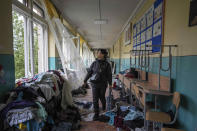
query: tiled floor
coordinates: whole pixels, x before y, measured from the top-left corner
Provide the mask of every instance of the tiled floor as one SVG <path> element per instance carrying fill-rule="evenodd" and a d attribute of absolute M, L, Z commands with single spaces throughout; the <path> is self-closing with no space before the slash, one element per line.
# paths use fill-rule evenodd
<path fill-rule="evenodd" d="M 77 99 L 83 101 L 87 101 L 92 102 L 92 89 L 90 88 L 91 89 L 87 89 L 87 94 L 84 96 L 80 96 L 74 97 Z M 113 94 L 114 98 L 115 99 L 119 97 L 119 91 L 113 90 Z M 109 89 L 107 87 L 106 95 L 105 93 L 106 97 L 107 97 L 109 93 Z"/>
<path fill-rule="evenodd" d="M 92 121 L 90 122 L 81 122 L 82 127 L 81 128 L 79 131 L 116 131 L 116 128 L 112 126 L 110 126 L 106 123 L 96 121 Z"/>
<path fill-rule="evenodd" d="M 78 131 L 117 131 L 115 130 L 117 129 L 112 126 L 110 126 L 106 123 L 96 121 L 92 121 L 88 122 L 82 121 L 81 124 L 82 126 L 80 130 Z M 82 96 L 74 97 L 78 100 L 84 101 L 88 101 L 91 102 L 92 100 L 92 89 L 88 89 L 87 92 L 86 96 Z M 114 90 L 113 91 L 114 98 L 118 98 L 119 96 L 119 92 Z M 107 88 L 106 95 L 107 97 L 109 92 L 109 91 Z M 101 106 L 101 103 L 100 104 Z"/>

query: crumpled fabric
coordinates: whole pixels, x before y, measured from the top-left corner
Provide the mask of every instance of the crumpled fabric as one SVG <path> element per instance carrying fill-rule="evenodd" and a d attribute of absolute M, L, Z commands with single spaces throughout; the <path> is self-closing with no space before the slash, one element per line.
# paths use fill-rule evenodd
<path fill-rule="evenodd" d="M 39 109 L 37 111 L 37 117 L 40 118 L 45 121 L 47 120 L 47 115 L 48 117 L 46 110 L 45 112 L 45 108 L 38 102 L 35 103 L 38 105 Z"/>
<path fill-rule="evenodd" d="M 135 131 L 145 131 L 145 129 L 143 128 L 135 128 Z"/>
<path fill-rule="evenodd" d="M 57 112 L 56 116 L 58 119 L 57 123 L 59 121 L 64 121 L 72 123 L 76 123 L 81 120 L 81 116 L 79 112 L 79 109 L 73 106 L 68 106 L 66 110 L 62 110 L 59 112 Z"/>
<path fill-rule="evenodd" d="M 47 123 L 52 125 L 56 124 L 55 123 L 52 117 L 50 116 L 48 116 L 47 119 Z"/>
<path fill-rule="evenodd" d="M 1 110 L 0 114 L 0 118 L 3 119 L 7 118 L 6 117 L 7 112 L 13 109 L 19 109 L 27 107 L 37 107 L 37 105 L 33 102 L 25 100 L 21 100 L 23 101 L 15 101 L 8 104 L 5 108 Z"/>
<path fill-rule="evenodd" d="M 110 125 L 114 125 L 114 117 L 117 115 L 113 112 L 109 111 L 110 112 L 106 112 L 105 115 L 106 116 L 110 117 L 110 119 L 108 123 Z"/>
<path fill-rule="evenodd" d="M 6 105 L 6 104 L 0 104 L 0 111 L 7 106 Z"/>
<path fill-rule="evenodd" d="M 50 70 L 47 72 L 52 72 L 58 76 L 60 80 L 61 83 L 65 82 L 64 81 L 59 71 L 55 70 Z"/>
<path fill-rule="evenodd" d="M 67 80 L 65 78 L 62 91 L 62 95 L 61 106 L 64 110 L 66 109 L 68 105 L 73 105 L 73 100 L 71 92 L 72 88 Z"/>
<path fill-rule="evenodd" d="M 110 117 L 104 115 L 100 115 L 98 119 L 98 121 L 103 122 L 109 122 L 110 118 Z"/>
<path fill-rule="evenodd" d="M 86 109 L 91 109 L 93 106 L 93 102 L 84 101 L 80 101 L 74 100 L 74 104 L 75 104 L 79 107 Z"/>
<path fill-rule="evenodd" d="M 134 120 L 138 118 L 144 119 L 142 118 L 144 118 L 144 114 L 143 113 L 139 111 L 135 111 L 131 109 L 130 110 L 130 111 L 126 116 L 124 119 L 125 121 L 130 120 Z"/>
<path fill-rule="evenodd" d="M 115 116 L 114 121 L 114 126 L 117 128 L 123 128 L 123 118 L 119 116 Z"/>
<path fill-rule="evenodd" d="M 36 99 L 39 95 L 36 91 L 35 88 L 30 87 L 26 87 L 20 86 L 22 87 L 18 87 L 12 90 L 13 92 L 17 92 L 18 94 L 18 98 L 16 99 L 21 100 L 23 99 L 32 101 Z M 22 93 L 24 94 L 21 94 Z"/>
<path fill-rule="evenodd" d="M 8 104 L 12 102 L 13 101 L 18 97 L 16 92 L 10 92 L 9 95 L 8 99 L 6 100 L 6 104 Z"/>
<path fill-rule="evenodd" d="M 58 89 L 60 89 L 58 85 L 58 82 L 56 81 L 60 81 L 59 77 L 51 72 L 45 72 L 40 74 L 39 74 L 36 80 L 35 81 L 36 84 L 43 84 L 47 83 L 51 88 L 53 88 L 55 94 L 57 97 L 60 93 L 60 90 Z"/>
<path fill-rule="evenodd" d="M 46 103 L 46 101 L 43 97 L 39 96 L 40 97 L 37 97 L 35 101 L 39 102 L 40 103 Z"/>
<path fill-rule="evenodd" d="M 61 95 L 57 96 L 56 98 L 56 96 L 54 97 L 49 101 L 45 104 L 45 110 L 47 111 L 48 115 L 51 115 L 52 117 L 56 117 L 57 111 L 60 111 L 61 109 Z M 55 108 L 55 112 L 54 110 Z"/>
<path fill-rule="evenodd" d="M 20 109 L 15 109 L 11 110 L 7 113 L 6 118 L 7 121 L 12 128 L 13 125 L 17 125 L 17 124 L 25 122 L 34 118 L 35 117 L 33 113 L 32 112 L 30 107 L 26 107 L 28 108 Z"/>
<path fill-rule="evenodd" d="M 87 94 L 87 92 L 85 88 L 81 87 L 80 87 L 77 89 L 72 90 L 71 95 L 72 93 L 72 96 L 78 95 L 82 94 L 83 95 Z"/>
<path fill-rule="evenodd" d="M 43 80 L 45 75 L 48 73 L 44 72 L 39 74 L 38 74 L 33 77 L 35 78 L 33 78 L 35 82 L 41 82 L 41 80 Z M 50 74 L 49 72 L 48 74 Z"/>
<path fill-rule="evenodd" d="M 21 101 L 23 97 L 23 92 L 20 92 L 18 95 L 17 99 L 15 100 L 17 101 Z"/>
<path fill-rule="evenodd" d="M 55 92 L 55 94 L 57 97 L 60 93 L 60 88 L 57 81 L 60 81 L 59 77 L 57 76 L 58 75 L 52 74 L 51 78 L 53 82 L 53 88 Z"/>
<path fill-rule="evenodd" d="M 70 123 L 62 122 L 57 125 L 59 126 L 54 126 L 52 129 L 52 131 L 71 131 L 72 127 L 72 124 Z"/>
<path fill-rule="evenodd" d="M 26 123 L 27 127 L 27 131 L 40 131 L 44 126 L 46 124 L 42 121 L 43 122 L 39 122 L 33 119 L 34 120 L 27 121 Z"/>
<path fill-rule="evenodd" d="M 122 112 L 129 110 L 134 110 L 135 112 L 136 108 L 135 106 L 120 106 L 121 111 L 124 111 Z"/>
<path fill-rule="evenodd" d="M 49 101 L 50 101 L 53 96 L 55 96 L 55 93 L 53 89 L 47 84 L 37 84 L 38 88 L 39 86 L 44 95 L 48 102 Z"/>
<path fill-rule="evenodd" d="M 131 129 L 142 128 L 144 125 L 144 119 L 138 118 L 134 120 L 130 120 L 124 121 L 124 124 L 125 126 L 130 128 Z"/>
<path fill-rule="evenodd" d="M 32 85 L 34 83 L 32 78 L 21 78 L 17 80 L 16 79 L 16 84 L 17 88 L 19 86 L 25 86 L 27 82 L 28 83 L 31 84 L 31 82 L 33 82 Z"/>
<path fill-rule="evenodd" d="M 82 116 L 82 120 L 85 121 L 93 121 L 93 118 L 95 113 L 90 113 L 86 116 Z"/>
<path fill-rule="evenodd" d="M 71 70 L 67 70 L 66 74 L 67 72 L 67 76 L 70 86 L 71 84 L 72 89 L 78 89 L 83 83 L 82 84 L 83 80 L 80 81 L 78 78 L 78 76 L 82 75 L 80 73 L 82 72 Z"/>

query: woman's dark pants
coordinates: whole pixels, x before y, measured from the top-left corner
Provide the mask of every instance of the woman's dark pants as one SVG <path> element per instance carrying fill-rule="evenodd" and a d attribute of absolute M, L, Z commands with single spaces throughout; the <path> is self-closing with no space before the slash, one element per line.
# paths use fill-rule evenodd
<path fill-rule="evenodd" d="M 105 110 L 106 106 L 106 100 L 105 96 L 107 85 L 107 83 L 101 83 L 95 84 L 91 83 L 92 89 L 93 98 L 93 102 L 94 110 L 95 114 L 99 114 L 99 98 L 102 104 L 102 109 Z"/>

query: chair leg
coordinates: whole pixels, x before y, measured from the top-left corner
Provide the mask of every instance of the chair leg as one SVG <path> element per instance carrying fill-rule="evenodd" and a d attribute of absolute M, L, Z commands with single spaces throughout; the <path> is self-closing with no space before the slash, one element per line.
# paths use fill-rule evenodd
<path fill-rule="evenodd" d="M 149 122 L 148 120 L 146 126 L 145 130 L 148 131 L 149 131 Z"/>
<path fill-rule="evenodd" d="M 145 124 L 144 127 L 145 130 L 147 131 L 148 130 L 148 126 L 147 125 L 148 121 L 146 120 L 144 124 Z"/>
<path fill-rule="evenodd" d="M 155 122 L 153 122 L 153 131 L 155 131 Z"/>
<path fill-rule="evenodd" d="M 161 128 L 163 128 L 163 123 L 161 123 Z"/>
<path fill-rule="evenodd" d="M 160 131 L 161 131 L 163 127 L 163 123 L 160 123 Z"/>
<path fill-rule="evenodd" d="M 163 127 L 163 123 L 153 122 L 151 123 L 153 123 L 152 126 L 153 129 L 151 130 L 156 131 L 161 131 L 162 127 Z M 146 131 L 150 130 L 149 129 L 148 126 L 149 128 L 149 121 L 147 121 L 147 129 L 146 127 L 147 130 Z"/>
<path fill-rule="evenodd" d="M 161 131 L 161 123 L 157 122 L 156 128 L 157 126 L 158 131 Z"/>

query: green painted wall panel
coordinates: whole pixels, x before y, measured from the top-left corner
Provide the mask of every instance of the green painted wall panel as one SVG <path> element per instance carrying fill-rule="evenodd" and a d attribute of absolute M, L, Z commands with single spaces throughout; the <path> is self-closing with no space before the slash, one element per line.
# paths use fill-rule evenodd
<path fill-rule="evenodd" d="M 173 57 L 172 70 L 173 85 L 173 91 L 177 91 L 181 93 L 181 103 L 179 111 L 178 119 L 176 125 L 179 127 L 188 131 L 194 131 L 197 126 L 197 76 L 197 56 L 176 56 L 178 57 Z M 150 72 L 154 73 L 158 73 L 159 61 L 159 57 L 155 57 L 150 59 Z M 127 64 L 129 60 L 129 58 L 121 59 L 122 62 L 121 67 L 123 69 L 127 69 L 131 66 Z M 163 67 L 166 68 L 168 67 L 168 58 L 164 56 L 163 61 Z M 162 75 L 167 76 L 169 75 L 169 72 L 161 72 Z M 161 103 L 168 103 L 166 99 L 161 99 L 161 100 L 165 100 Z M 119 59 L 112 59 L 117 63 L 116 61 L 119 61 Z M 121 65 L 115 65 L 118 67 Z M 135 59 L 131 60 L 134 61 L 134 60 Z"/>
<path fill-rule="evenodd" d="M 49 70 L 55 70 L 63 68 L 62 67 L 61 61 L 59 57 L 50 57 L 48 58 L 49 62 Z"/>
<path fill-rule="evenodd" d="M 56 68 L 56 64 L 55 66 L 56 61 L 55 63 L 56 58 L 54 57 L 49 57 L 48 59 L 49 63 L 48 61 L 49 65 L 49 70 L 55 70 Z"/>
<path fill-rule="evenodd" d="M 0 72 L 0 97 L 2 97 L 4 93 L 13 88 L 14 88 L 15 84 L 15 73 L 14 68 L 15 70 L 14 63 L 14 56 L 12 55 L 0 54 L 0 65 L 2 68 L 2 70 Z"/>

